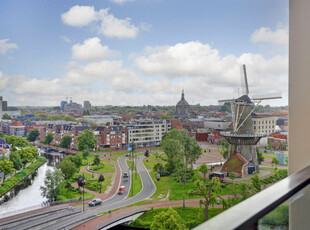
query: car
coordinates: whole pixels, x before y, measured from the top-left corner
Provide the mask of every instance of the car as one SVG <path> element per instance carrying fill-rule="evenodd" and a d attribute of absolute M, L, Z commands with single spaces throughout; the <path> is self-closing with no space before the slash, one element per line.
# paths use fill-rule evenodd
<path fill-rule="evenodd" d="M 209 177 L 210 181 L 213 177 L 217 177 L 221 182 L 223 182 L 224 176 L 225 175 L 221 172 L 214 172 L 209 174 Z"/>
<path fill-rule="evenodd" d="M 130 153 L 128 153 L 127 152 L 126 157 L 130 157 Z"/>
<path fill-rule="evenodd" d="M 124 172 L 123 177 L 124 178 L 128 178 L 128 172 Z"/>
<path fill-rule="evenodd" d="M 100 205 L 102 204 L 102 200 L 97 198 L 93 200 L 88 203 L 89 206 L 93 206 Z"/>
<path fill-rule="evenodd" d="M 126 186 L 120 186 L 119 191 L 118 189 L 118 194 L 121 195 L 125 192 L 126 188 Z"/>

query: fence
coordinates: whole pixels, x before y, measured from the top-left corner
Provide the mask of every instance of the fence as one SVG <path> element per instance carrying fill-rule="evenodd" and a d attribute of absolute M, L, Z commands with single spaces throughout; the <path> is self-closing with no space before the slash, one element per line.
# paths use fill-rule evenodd
<path fill-rule="evenodd" d="M 43 202 L 43 203 L 38 205 L 32 206 L 26 208 L 20 209 L 13 211 L 0 214 L 0 219 L 3 218 L 20 214 L 36 210 L 46 207 L 58 205 L 71 203 L 81 201 L 80 198 L 76 198 L 72 199 L 62 200 L 50 202 Z M 86 200 L 90 199 L 93 197 L 91 196 L 87 196 L 83 199 Z"/>

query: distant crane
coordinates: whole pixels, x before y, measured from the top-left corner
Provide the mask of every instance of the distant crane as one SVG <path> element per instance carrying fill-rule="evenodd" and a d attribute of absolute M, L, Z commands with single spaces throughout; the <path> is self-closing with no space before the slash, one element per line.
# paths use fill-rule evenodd
<path fill-rule="evenodd" d="M 72 97 L 70 96 L 66 96 L 66 100 L 68 103 L 68 99 L 71 99 L 72 101 Z"/>

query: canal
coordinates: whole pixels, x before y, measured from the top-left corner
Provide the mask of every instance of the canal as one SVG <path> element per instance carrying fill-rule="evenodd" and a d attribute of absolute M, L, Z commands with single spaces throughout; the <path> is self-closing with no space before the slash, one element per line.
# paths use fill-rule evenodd
<path fill-rule="evenodd" d="M 15 211 L 21 209 L 27 208 L 33 206 L 42 204 L 47 199 L 43 197 L 42 198 L 41 193 L 40 186 L 44 186 L 44 180 L 46 171 L 49 169 L 53 169 L 53 167 L 47 165 L 49 164 L 45 163 L 42 166 L 37 169 L 37 173 L 34 173 L 29 182 L 30 183 L 32 183 L 27 187 L 25 188 L 20 190 L 17 194 L 17 195 L 5 202 L 0 205 L 0 214 L 3 214 L 9 212 Z"/>

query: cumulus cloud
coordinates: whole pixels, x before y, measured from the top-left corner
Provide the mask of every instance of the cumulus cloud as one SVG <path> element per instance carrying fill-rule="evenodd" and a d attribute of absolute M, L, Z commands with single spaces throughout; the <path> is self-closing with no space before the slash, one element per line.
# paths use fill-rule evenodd
<path fill-rule="evenodd" d="M 270 44 L 282 46 L 287 46 L 288 44 L 288 31 L 287 27 L 279 27 L 274 31 L 271 29 L 267 27 L 262 27 L 259 29 L 254 31 L 251 36 L 251 41 L 254 42 L 270 43 Z"/>
<path fill-rule="evenodd" d="M 82 44 L 76 44 L 72 46 L 72 58 L 77 60 L 86 61 L 96 61 L 101 60 L 107 57 L 115 57 L 119 55 L 119 52 L 110 50 L 107 46 L 102 46 L 100 42 L 102 41 L 97 37 L 93 37 L 95 38 L 90 38 L 85 40 Z"/>
<path fill-rule="evenodd" d="M 130 18 L 120 19 L 116 18 L 113 14 L 109 13 L 109 8 L 98 10 L 100 11 L 95 11 L 93 6 L 82 6 L 76 5 L 71 8 L 61 16 L 63 23 L 72 26 L 84 26 L 88 25 L 92 22 L 96 22 L 99 23 L 98 28 L 98 33 L 102 34 L 108 37 L 115 37 L 120 39 L 129 38 L 135 38 L 138 34 L 139 28 L 132 24 Z"/>
<path fill-rule="evenodd" d="M 4 75 L 0 70 L 0 83 L 1 81 L 0 87 L 0 91 L 4 91 L 9 85 L 10 81 L 10 78 L 6 75 Z"/>
<path fill-rule="evenodd" d="M 70 8 L 69 11 L 66 12 L 61 15 L 61 20 L 62 18 L 63 23 L 71 26 L 75 26 L 79 27 L 88 25 L 90 23 L 95 20 L 96 16 L 96 14 L 93 6 L 81 6 L 77 5 Z"/>
<path fill-rule="evenodd" d="M 12 49 L 18 49 L 18 45 L 14 43 L 9 43 L 9 39 L 4 39 L 0 40 L 0 54 L 4 54 L 3 55 L 8 51 Z"/>

